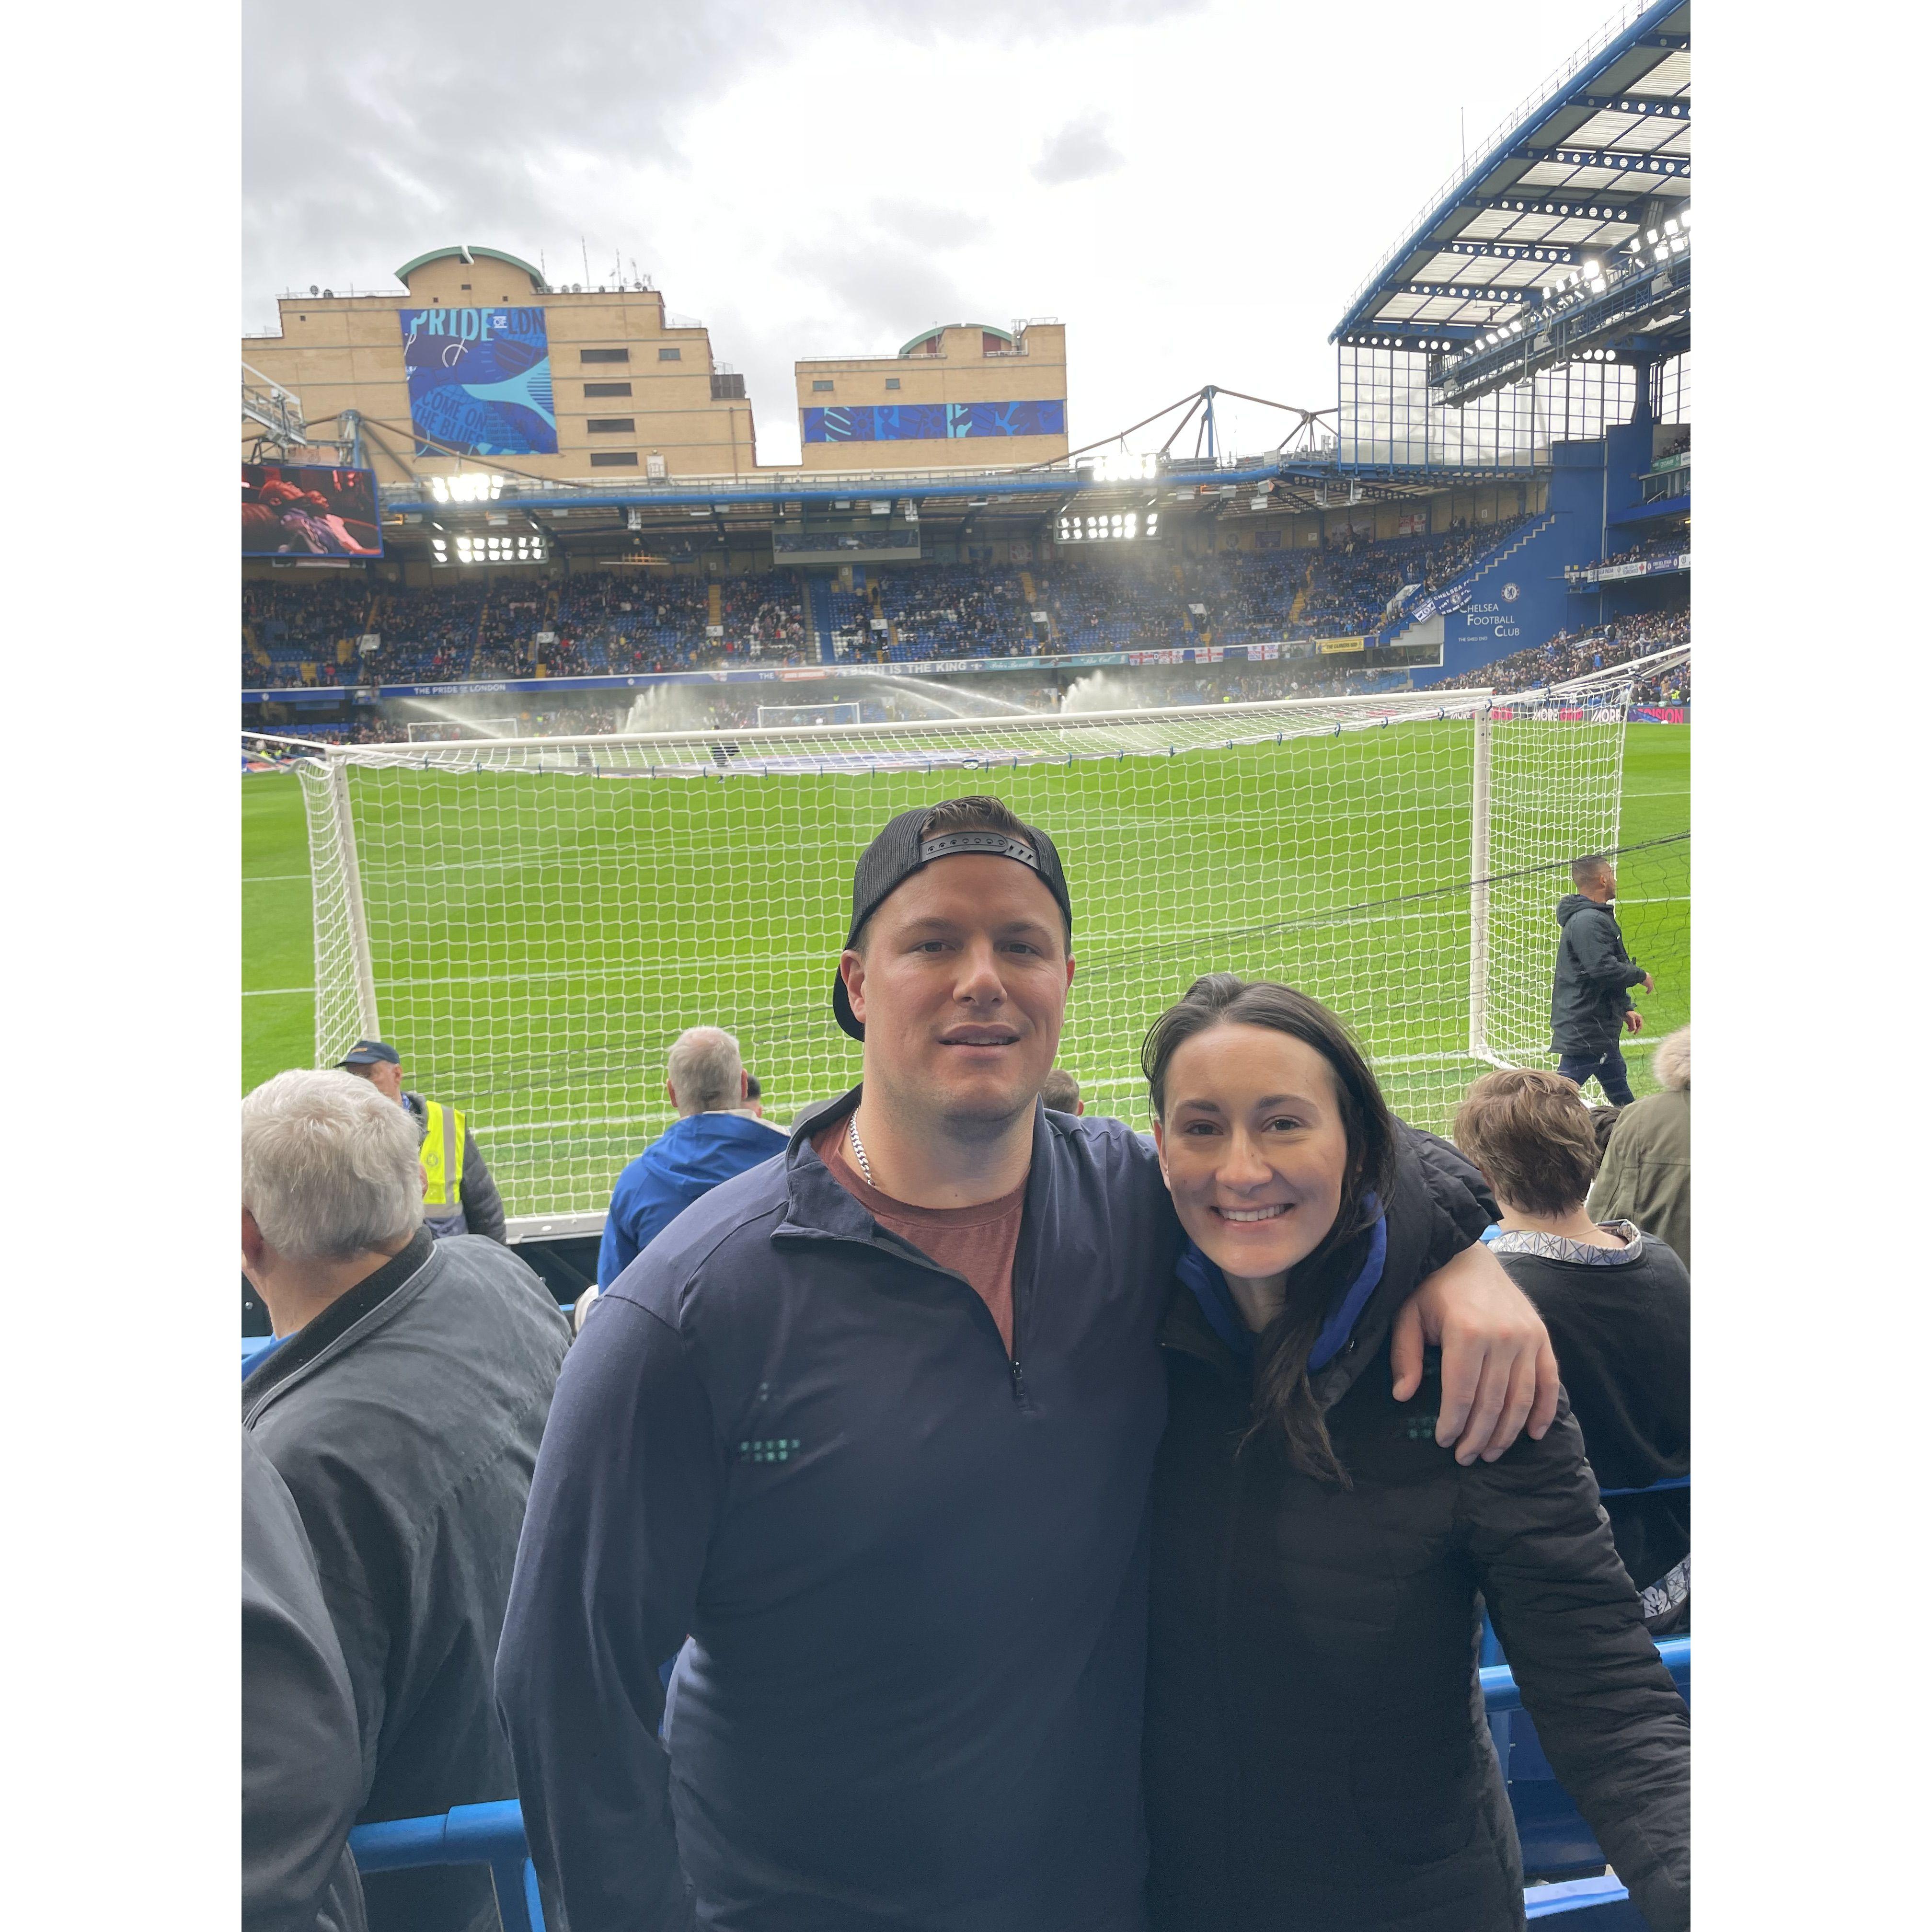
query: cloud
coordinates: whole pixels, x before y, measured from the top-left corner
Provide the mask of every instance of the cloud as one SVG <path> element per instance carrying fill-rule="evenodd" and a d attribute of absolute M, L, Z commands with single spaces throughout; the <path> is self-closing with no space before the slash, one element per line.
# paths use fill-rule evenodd
<path fill-rule="evenodd" d="M 889 200 L 874 201 L 868 212 L 876 227 L 898 240 L 935 248 L 956 248 L 989 237 L 993 230 L 989 219 L 963 210 L 919 202 Z"/>
<path fill-rule="evenodd" d="M 800 345 L 792 352 L 798 356 L 878 352 L 866 346 L 889 341 L 888 347 L 931 322 L 962 320 L 971 306 L 970 298 L 952 276 L 930 259 L 926 245 L 914 237 L 892 242 L 874 237 L 844 244 L 820 243 L 790 252 L 784 262 L 796 291 L 794 299 L 834 319 L 843 341 L 813 350 Z"/>
<path fill-rule="evenodd" d="M 1076 118 L 1048 139 L 1031 170 L 1034 178 L 1046 185 L 1062 185 L 1103 176 L 1124 166 L 1125 158 L 1112 144 L 1102 113 L 1095 112 Z"/>
<path fill-rule="evenodd" d="M 604 178 L 643 164 L 676 171 L 681 133 L 692 117 L 758 68 L 786 59 L 799 28 L 751 0 L 713 0 L 689 10 L 615 10 L 591 32 L 549 32 L 520 0 L 470 0 L 460 13 L 343 0 L 331 9 L 328 54 L 319 56 L 314 16 L 270 0 L 244 0 L 244 326 L 270 321 L 276 289 L 323 280 L 338 286 L 386 287 L 394 266 L 434 245 L 482 241 L 535 260 L 544 242 L 566 246 L 608 211 L 583 195 L 586 168 Z M 627 213 L 622 239 L 643 256 L 656 238 Z M 612 242 L 592 241 L 592 280 L 609 275 Z"/>

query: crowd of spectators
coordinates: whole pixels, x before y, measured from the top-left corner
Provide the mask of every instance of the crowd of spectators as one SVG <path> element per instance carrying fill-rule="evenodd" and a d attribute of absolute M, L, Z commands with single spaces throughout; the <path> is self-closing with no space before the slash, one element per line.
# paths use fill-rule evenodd
<path fill-rule="evenodd" d="M 1690 644 L 1689 609 L 1680 608 L 1626 616 L 1578 632 L 1562 632 L 1544 644 L 1526 649 L 1448 681 L 1445 688 L 1490 688 L 1502 694 L 1518 692 L 1562 682 Z M 1683 665 L 1646 684 L 1656 695 L 1639 701 L 1684 701 L 1688 696 L 1689 668 Z"/>
<path fill-rule="evenodd" d="M 1054 558 L 1033 566 L 931 564 L 866 573 L 856 589 L 829 590 L 830 640 L 838 662 L 901 662 L 1306 640 L 1374 630 L 1407 586 L 1424 593 L 1446 587 L 1516 526 L 1508 523 L 1382 542 L 1342 537 L 1319 548 L 1178 558 L 1162 546 L 1129 544 Z M 585 572 L 542 581 L 478 572 L 434 588 L 373 587 L 363 578 L 314 584 L 252 579 L 244 585 L 242 674 L 245 688 L 640 674 L 753 662 L 801 664 L 819 661 L 803 580 L 794 570 L 715 579 L 621 570 Z M 365 635 L 380 640 L 365 657 L 359 646 Z"/>
<path fill-rule="evenodd" d="M 805 624 L 802 587 L 794 572 L 718 580 L 720 638 L 712 638 L 711 584 L 702 579 L 602 571 L 543 583 L 479 574 L 431 589 L 370 588 L 366 583 L 309 586 L 251 580 L 244 584 L 242 673 L 244 688 L 466 681 L 530 677 L 630 674 L 696 668 L 740 658 L 796 663 L 815 659 Z M 366 660 L 358 644 L 369 634 L 380 640 Z"/>
<path fill-rule="evenodd" d="M 1674 558 L 1687 553 L 1690 547 L 1688 529 L 1653 534 L 1624 550 L 1606 555 L 1582 568 L 1598 570 L 1628 563 Z"/>

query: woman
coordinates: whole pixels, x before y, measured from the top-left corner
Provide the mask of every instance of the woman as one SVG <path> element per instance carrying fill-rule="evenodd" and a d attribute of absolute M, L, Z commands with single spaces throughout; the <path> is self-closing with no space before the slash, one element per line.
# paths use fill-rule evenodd
<path fill-rule="evenodd" d="M 1645 1633 L 1566 1405 L 1546 1436 L 1465 1468 L 1432 1439 L 1440 1387 L 1432 1371 L 1412 1401 L 1395 1402 L 1386 1358 L 1393 1315 L 1418 1282 L 1442 1217 L 1486 1219 L 1480 1179 L 1446 1145 L 1393 1119 L 1359 1051 L 1333 1013 L 1286 986 L 1208 976 L 1150 1030 L 1142 1052 L 1163 1171 L 1190 1244 L 1166 1333 L 1171 1411 L 1154 1482 L 1154 1579 L 1145 1747 L 1152 1919 L 1157 1932 L 1482 1932 L 1523 1925 L 1520 1853 L 1473 1678 L 1482 1604 L 1486 1601 L 1552 1765 L 1656 1932 L 1688 1925 L 1688 1714 Z"/>

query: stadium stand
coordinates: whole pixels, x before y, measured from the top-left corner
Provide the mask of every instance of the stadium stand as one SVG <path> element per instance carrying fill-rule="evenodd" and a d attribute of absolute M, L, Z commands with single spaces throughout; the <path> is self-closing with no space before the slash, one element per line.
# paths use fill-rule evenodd
<path fill-rule="evenodd" d="M 1522 650 L 1447 683 L 1444 688 L 1491 688 L 1500 694 L 1524 691 L 1564 681 L 1691 643 L 1689 610 L 1684 608 L 1628 617 L 1574 634 L 1564 632 L 1542 645 Z M 1687 665 L 1666 674 L 1655 697 L 1675 703 L 1688 700 L 1690 670 Z M 1640 692 L 1636 701 L 1647 701 Z"/>
<path fill-rule="evenodd" d="M 1484 554 L 1503 547 L 1525 519 L 1520 517 L 1478 530 L 1374 542 L 1352 538 L 1305 550 L 1246 551 L 1176 560 L 1156 545 L 1059 559 L 1030 568 L 933 563 L 872 573 L 863 588 L 829 590 L 830 616 L 836 660 L 881 662 L 1052 656 L 1101 650 L 1300 640 L 1367 633 L 1381 625 L 1402 592 L 1424 596 L 1453 584 Z M 765 660 L 796 665 L 811 661 L 805 586 L 795 571 L 716 578 L 598 570 L 545 579 L 466 579 L 426 590 L 250 580 L 244 586 L 242 678 L 244 689 L 656 672 Z M 366 665 L 358 642 L 371 634 L 381 640 Z"/>

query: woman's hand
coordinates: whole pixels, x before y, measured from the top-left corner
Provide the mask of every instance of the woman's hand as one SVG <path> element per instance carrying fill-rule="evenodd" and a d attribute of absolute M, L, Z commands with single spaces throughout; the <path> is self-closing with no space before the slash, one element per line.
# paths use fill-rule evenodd
<path fill-rule="evenodd" d="M 1540 1441 L 1555 1418 L 1559 1388 L 1557 1361 L 1542 1320 L 1487 1247 L 1479 1241 L 1426 1279 L 1396 1317 L 1391 1346 L 1394 1398 L 1404 1402 L 1414 1395 L 1421 1382 L 1425 1342 L 1441 1347 L 1442 1396 L 1435 1438 L 1441 1447 L 1454 1444 L 1456 1461 L 1466 1466 L 1478 1457 L 1492 1462 L 1514 1442 L 1527 1422 L 1532 1438 Z"/>

